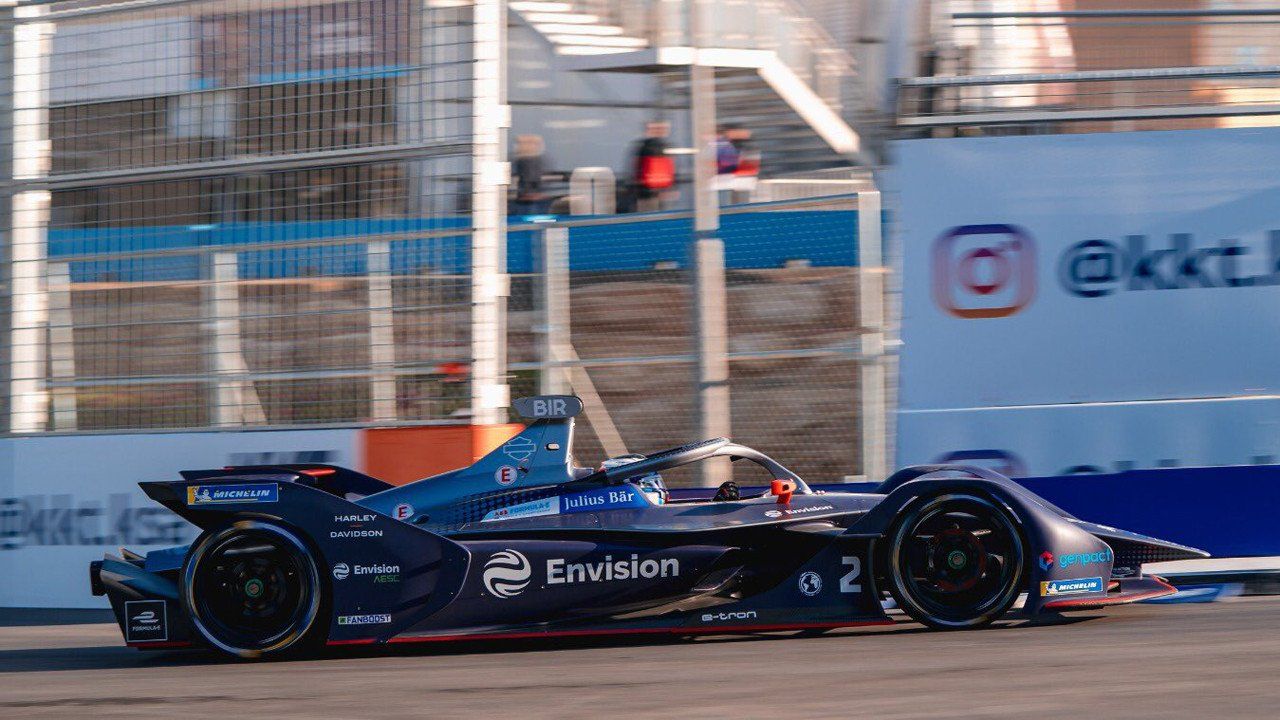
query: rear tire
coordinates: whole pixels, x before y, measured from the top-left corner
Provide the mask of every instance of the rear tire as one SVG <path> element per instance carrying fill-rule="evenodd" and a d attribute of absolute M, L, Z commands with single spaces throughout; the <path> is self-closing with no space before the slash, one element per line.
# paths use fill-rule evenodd
<path fill-rule="evenodd" d="M 926 499 L 900 517 L 886 537 L 887 547 L 883 560 L 887 587 L 900 608 L 917 621 L 937 629 L 969 629 L 987 626 L 1007 612 L 1016 600 L 1027 573 L 1026 545 L 1017 522 L 1009 511 L 986 496 L 959 491 Z"/>
<path fill-rule="evenodd" d="M 193 545 L 183 566 L 181 598 L 194 630 L 215 649 L 242 658 L 265 658 L 299 654 L 316 648 L 327 633 L 327 593 L 313 553 L 304 539 L 290 530 L 270 522 L 244 520 L 204 533 Z"/>

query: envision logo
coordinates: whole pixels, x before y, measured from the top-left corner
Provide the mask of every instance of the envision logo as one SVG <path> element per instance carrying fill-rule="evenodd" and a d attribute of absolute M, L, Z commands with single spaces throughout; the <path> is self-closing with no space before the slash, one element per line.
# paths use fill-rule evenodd
<path fill-rule="evenodd" d="M 547 585 L 585 582 L 594 582 L 675 577 L 680 575 L 679 561 L 675 558 L 647 559 L 641 561 L 638 554 L 632 553 L 628 559 L 614 560 L 612 555 L 606 555 L 602 562 L 568 563 L 562 559 L 547 559 Z"/>
<path fill-rule="evenodd" d="M 508 598 L 516 596 L 529 585 L 532 573 L 528 559 L 518 551 L 507 549 L 493 554 L 485 565 L 482 580 L 487 591 L 498 598 Z"/>
<path fill-rule="evenodd" d="M 765 511 L 764 516 L 771 518 L 775 518 L 794 515 L 817 512 L 828 510 L 835 510 L 834 506 L 828 505 L 817 506 L 789 509 Z"/>
<path fill-rule="evenodd" d="M 333 577 L 338 580 L 343 580 L 352 575 L 376 575 L 375 582 L 399 582 L 400 565 L 388 565 L 384 564 L 364 565 L 357 564 L 353 566 L 343 563 L 338 563 L 332 567 Z"/>

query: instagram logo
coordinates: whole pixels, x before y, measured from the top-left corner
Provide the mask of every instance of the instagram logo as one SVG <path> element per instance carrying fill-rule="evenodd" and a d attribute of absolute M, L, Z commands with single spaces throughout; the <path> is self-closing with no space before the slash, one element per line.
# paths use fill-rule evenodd
<path fill-rule="evenodd" d="M 1035 249 L 1030 237 L 1021 228 L 1004 224 L 959 226 L 950 230 L 935 240 L 932 257 L 932 290 L 935 301 L 946 312 L 961 318 L 995 318 L 1014 315 L 1031 301 L 1035 293 Z"/>

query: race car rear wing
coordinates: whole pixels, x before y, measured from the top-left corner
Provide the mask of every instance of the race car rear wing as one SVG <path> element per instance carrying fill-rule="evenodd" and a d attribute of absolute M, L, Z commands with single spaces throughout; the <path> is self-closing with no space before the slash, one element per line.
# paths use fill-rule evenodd
<path fill-rule="evenodd" d="M 246 476 L 281 476 L 276 479 L 316 488 L 339 497 L 351 495 L 365 496 L 391 489 L 394 485 L 350 469 L 328 464 L 310 463 L 296 464 L 232 466 L 216 469 L 179 471 L 186 481 L 242 478 Z"/>

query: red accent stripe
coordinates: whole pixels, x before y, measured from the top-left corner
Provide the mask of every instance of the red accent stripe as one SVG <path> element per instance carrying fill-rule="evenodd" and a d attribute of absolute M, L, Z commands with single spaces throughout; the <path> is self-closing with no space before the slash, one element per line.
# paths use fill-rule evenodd
<path fill-rule="evenodd" d="M 566 630 L 504 633 L 480 633 L 456 635 L 412 636 L 391 638 L 387 643 L 422 643 L 498 639 L 502 640 L 547 638 L 655 634 L 676 634 L 683 635 L 706 634 L 730 634 L 746 632 L 760 632 L 893 625 L 895 621 L 888 619 L 873 621 L 753 625 L 725 625 L 709 627 L 618 628 L 614 629 Z M 328 645 L 344 645 L 373 644 L 375 639 L 357 639 L 353 640 L 329 640 Z"/>

